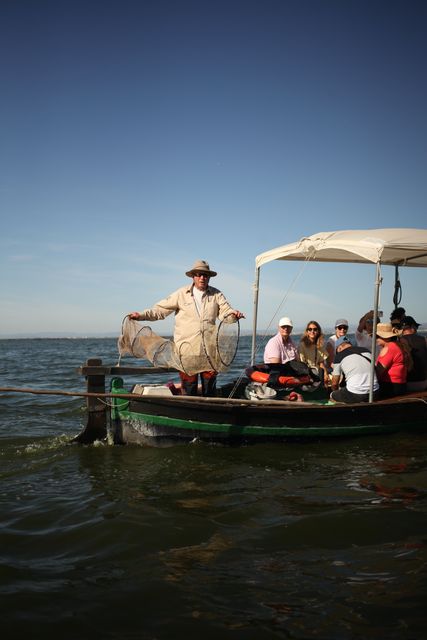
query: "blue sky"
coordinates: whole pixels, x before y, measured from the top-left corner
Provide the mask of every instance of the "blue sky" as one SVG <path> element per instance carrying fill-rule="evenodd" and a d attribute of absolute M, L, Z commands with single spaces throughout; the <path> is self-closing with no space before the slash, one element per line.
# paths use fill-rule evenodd
<path fill-rule="evenodd" d="M 427 2 L 410 0 L 285 0 L 171 1 L 3 0 L 0 9 L 1 130 L 0 173 L 1 234 L 0 238 L 1 298 L 0 335 L 46 333 L 119 333 L 124 314 L 145 308 L 188 281 L 184 274 L 199 257 L 208 261 L 219 275 L 210 282 L 223 291 L 233 306 L 247 313 L 241 330 L 251 330 L 255 255 L 319 231 L 384 227 L 425 227 L 427 192 L 427 83 Z M 289 315 L 299 327 L 314 318 L 327 327 L 343 315 L 353 324 L 372 306 L 374 267 L 323 265 L 316 267 L 278 263 L 266 266 L 261 274 L 260 327 L 275 326 L 279 315 Z M 420 321 L 427 322 L 425 288 L 427 272 L 402 269 L 403 305 Z M 381 303 L 385 317 L 391 312 L 394 271 L 385 269 Z M 172 326 L 170 319 L 156 325 L 156 331 L 167 334 Z"/>

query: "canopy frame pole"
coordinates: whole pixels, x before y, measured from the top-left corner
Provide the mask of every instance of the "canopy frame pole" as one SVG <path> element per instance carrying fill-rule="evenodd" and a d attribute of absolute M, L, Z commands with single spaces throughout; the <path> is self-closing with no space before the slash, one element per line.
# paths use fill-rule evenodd
<path fill-rule="evenodd" d="M 373 327 L 371 347 L 370 379 L 369 399 L 369 403 L 373 403 L 373 398 L 374 390 L 373 392 L 375 371 L 376 347 L 376 329 L 378 318 L 379 295 L 382 281 L 381 272 L 381 266 L 380 262 L 376 262 L 376 271 L 374 291 L 374 301 L 373 308 L 374 312 L 373 321 Z"/>
<path fill-rule="evenodd" d="M 253 297 L 253 319 L 252 336 L 251 359 L 251 363 L 252 367 L 255 363 L 256 345 L 257 324 L 258 310 L 259 288 L 260 273 L 260 269 L 258 266 L 255 270 L 254 292 Z"/>

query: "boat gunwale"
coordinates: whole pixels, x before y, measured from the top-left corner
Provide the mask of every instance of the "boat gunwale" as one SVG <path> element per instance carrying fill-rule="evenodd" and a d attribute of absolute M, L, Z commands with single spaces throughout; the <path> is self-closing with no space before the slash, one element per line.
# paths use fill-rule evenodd
<path fill-rule="evenodd" d="M 412 392 L 399 396 L 377 400 L 372 403 L 319 403 L 307 401 L 300 402 L 285 400 L 252 400 L 244 398 L 229 398 L 215 397 L 166 395 L 158 394 L 145 395 L 130 393 L 123 393 L 112 391 L 113 397 L 143 404 L 163 404 L 168 405 L 177 403 L 180 404 L 194 404 L 207 405 L 212 404 L 224 407 L 228 405 L 235 406 L 253 407 L 257 409 L 264 407 L 280 410 L 285 409 L 293 409 L 299 411 L 304 410 L 334 410 L 344 408 L 355 408 L 402 405 L 407 403 L 411 404 L 415 402 L 427 403 L 427 389 L 422 391 Z"/>

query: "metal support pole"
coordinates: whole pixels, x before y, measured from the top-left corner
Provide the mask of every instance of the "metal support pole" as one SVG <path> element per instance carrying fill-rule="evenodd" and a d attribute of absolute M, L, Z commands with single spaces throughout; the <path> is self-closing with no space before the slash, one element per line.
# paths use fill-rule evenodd
<path fill-rule="evenodd" d="M 381 267 L 380 262 L 377 262 L 376 267 L 376 272 L 374 292 L 374 303 L 373 307 L 374 312 L 373 321 L 373 329 L 371 347 L 370 381 L 369 402 L 372 403 L 373 401 L 373 391 L 375 370 L 376 338 L 376 328 L 378 317 L 379 296 L 381 283 L 382 282 L 381 273 Z"/>
<path fill-rule="evenodd" d="M 258 308 L 259 284 L 260 274 L 260 269 L 256 267 L 255 273 L 254 292 L 253 315 L 252 339 L 251 358 L 251 365 L 255 365 L 256 341 L 257 324 Z"/>

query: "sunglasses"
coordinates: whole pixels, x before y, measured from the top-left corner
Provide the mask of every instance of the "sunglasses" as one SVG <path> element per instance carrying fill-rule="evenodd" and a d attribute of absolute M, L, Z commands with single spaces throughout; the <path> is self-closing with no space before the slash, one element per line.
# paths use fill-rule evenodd
<path fill-rule="evenodd" d="M 194 273 L 194 276 L 200 278 L 202 277 L 209 278 L 209 275 L 205 273 Z"/>
<path fill-rule="evenodd" d="M 287 329 L 289 331 L 293 330 L 292 329 L 292 327 L 288 325 L 281 325 L 280 328 L 283 329 Z"/>
<path fill-rule="evenodd" d="M 346 331 L 348 330 L 348 326 L 344 325 L 340 325 L 336 327 L 337 329 L 342 330 L 346 330 Z"/>
<path fill-rule="evenodd" d="M 314 327 L 311 327 L 307 328 L 307 331 L 310 332 L 317 332 L 319 331 L 318 328 Z"/>

